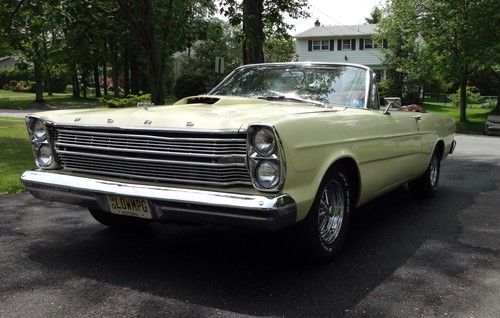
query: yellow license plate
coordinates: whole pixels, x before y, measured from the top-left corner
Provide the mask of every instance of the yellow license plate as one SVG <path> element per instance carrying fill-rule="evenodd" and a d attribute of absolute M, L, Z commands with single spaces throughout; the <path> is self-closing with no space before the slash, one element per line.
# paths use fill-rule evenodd
<path fill-rule="evenodd" d="M 115 214 L 131 216 L 135 217 L 151 219 L 151 213 L 149 204 L 147 200 L 129 197 L 111 195 L 107 195 L 107 199 L 110 211 Z"/>

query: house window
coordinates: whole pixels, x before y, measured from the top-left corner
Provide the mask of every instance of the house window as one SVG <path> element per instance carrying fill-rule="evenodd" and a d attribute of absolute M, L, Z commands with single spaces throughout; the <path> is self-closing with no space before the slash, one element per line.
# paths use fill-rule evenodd
<path fill-rule="evenodd" d="M 381 69 L 375 69 L 374 72 L 376 77 L 376 81 L 378 82 L 383 79 L 385 79 L 385 71 Z"/>
<path fill-rule="evenodd" d="M 317 40 L 314 40 L 313 43 L 313 50 L 320 50 L 321 48 L 321 41 Z"/>
<path fill-rule="evenodd" d="M 373 43 L 372 39 L 364 39 L 364 49 L 373 49 Z"/>
<path fill-rule="evenodd" d="M 343 39 L 342 42 L 342 50 L 350 50 L 351 48 L 351 40 L 349 39 Z"/>
<path fill-rule="evenodd" d="M 327 40 L 322 40 L 321 43 L 321 50 L 329 50 L 329 42 L 331 41 Z"/>

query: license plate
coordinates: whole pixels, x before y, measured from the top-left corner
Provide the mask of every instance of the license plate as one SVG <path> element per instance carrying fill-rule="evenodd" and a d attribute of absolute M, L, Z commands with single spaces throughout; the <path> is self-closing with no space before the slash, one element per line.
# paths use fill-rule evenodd
<path fill-rule="evenodd" d="M 107 197 L 109 208 L 111 213 L 136 217 L 143 218 L 151 219 L 151 213 L 149 204 L 147 200 L 121 196 L 109 195 Z"/>

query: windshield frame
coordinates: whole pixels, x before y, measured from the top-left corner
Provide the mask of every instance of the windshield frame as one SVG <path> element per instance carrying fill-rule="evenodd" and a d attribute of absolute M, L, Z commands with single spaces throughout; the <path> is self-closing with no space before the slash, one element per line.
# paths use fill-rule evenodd
<path fill-rule="evenodd" d="M 282 67 L 291 66 L 307 67 L 316 68 L 323 68 L 346 67 L 353 67 L 362 69 L 366 72 L 365 77 L 365 86 L 364 103 L 363 107 L 355 107 L 343 105 L 339 105 L 331 104 L 331 106 L 338 106 L 350 108 L 364 109 L 368 110 L 374 108 L 371 104 L 371 94 L 373 93 L 371 88 L 373 79 L 372 70 L 368 67 L 363 65 L 350 63 L 339 63 L 317 62 L 289 62 L 285 63 L 265 63 L 251 64 L 243 65 L 235 69 L 210 91 L 206 95 L 217 95 L 216 92 L 223 87 L 224 87 L 231 77 L 245 68 L 250 68 L 260 66 L 284 66 Z"/>

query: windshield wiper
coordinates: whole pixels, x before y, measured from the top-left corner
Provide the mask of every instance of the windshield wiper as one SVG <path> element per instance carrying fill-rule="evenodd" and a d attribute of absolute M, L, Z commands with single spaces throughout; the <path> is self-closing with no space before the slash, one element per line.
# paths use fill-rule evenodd
<path fill-rule="evenodd" d="M 271 100 L 287 100 L 296 101 L 300 102 L 313 104 L 325 107 L 327 107 L 327 105 L 319 101 L 308 99 L 302 98 L 298 96 L 294 95 L 286 94 L 280 92 L 268 90 L 269 93 L 275 94 L 275 96 L 271 95 L 265 96 L 257 96 L 256 98 L 260 99 Z"/>

